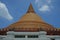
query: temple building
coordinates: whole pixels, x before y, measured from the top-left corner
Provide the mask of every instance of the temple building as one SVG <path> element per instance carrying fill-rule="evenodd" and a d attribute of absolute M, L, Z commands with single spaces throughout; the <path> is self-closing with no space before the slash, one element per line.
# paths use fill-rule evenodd
<path fill-rule="evenodd" d="M 12 24 L 7 27 L 0 30 L 0 40 L 60 40 L 60 29 L 58 29 L 47 23 L 43 21 L 41 17 L 37 15 L 32 6 L 32 5 L 31 3 L 28 9 L 28 10 L 25 15 L 22 16 L 20 20 L 15 23 Z"/>

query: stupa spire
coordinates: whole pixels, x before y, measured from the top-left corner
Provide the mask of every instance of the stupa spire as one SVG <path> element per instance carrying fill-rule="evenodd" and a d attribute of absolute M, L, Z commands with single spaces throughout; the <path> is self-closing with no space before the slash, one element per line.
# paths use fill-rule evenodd
<path fill-rule="evenodd" d="M 32 4 L 30 2 L 30 5 L 28 9 L 27 13 L 31 12 L 35 12 L 34 11 Z"/>

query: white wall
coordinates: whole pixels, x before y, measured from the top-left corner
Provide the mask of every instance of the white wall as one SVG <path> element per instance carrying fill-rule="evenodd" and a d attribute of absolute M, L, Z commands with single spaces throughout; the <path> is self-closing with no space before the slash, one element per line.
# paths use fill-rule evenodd
<path fill-rule="evenodd" d="M 48 34 L 44 31 L 36 32 L 15 32 L 11 31 L 6 33 L 8 34 L 5 36 L 0 36 L 0 40 L 52 40 L 50 39 L 53 38 L 56 40 L 60 40 L 60 36 L 56 35 L 52 36 L 48 35 L 45 34 Z M 38 35 L 40 37 L 36 38 L 30 38 L 26 37 L 29 35 Z M 15 35 L 25 35 L 25 38 L 15 38 Z M 1 39 L 1 38 L 2 38 L 3 39 Z"/>

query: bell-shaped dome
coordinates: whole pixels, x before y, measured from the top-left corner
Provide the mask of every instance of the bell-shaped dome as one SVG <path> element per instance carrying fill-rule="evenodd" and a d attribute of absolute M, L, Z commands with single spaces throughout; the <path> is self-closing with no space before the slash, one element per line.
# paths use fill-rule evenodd
<path fill-rule="evenodd" d="M 3 30 L 10 30 L 19 31 L 23 31 L 21 32 L 26 31 L 34 31 L 47 30 L 52 30 L 56 29 L 52 26 L 44 22 L 41 18 L 42 17 L 40 17 L 35 13 L 33 8 L 31 4 L 30 4 L 29 8 L 26 14 L 23 16 L 22 17 L 19 21 L 13 24 L 12 24 L 8 27 Z"/>
<path fill-rule="evenodd" d="M 23 16 L 22 17 L 20 21 L 36 21 L 40 22 L 38 21 L 42 22 L 44 21 L 40 18 L 42 17 L 40 17 L 35 13 L 33 8 L 31 3 L 29 7 L 29 8 L 26 14 Z"/>

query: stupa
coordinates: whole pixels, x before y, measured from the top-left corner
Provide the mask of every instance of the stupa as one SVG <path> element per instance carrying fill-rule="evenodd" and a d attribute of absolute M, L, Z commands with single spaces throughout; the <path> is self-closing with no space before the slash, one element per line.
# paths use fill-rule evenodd
<path fill-rule="evenodd" d="M 7 31 L 11 31 L 22 32 L 33 32 L 46 31 L 47 33 L 47 35 L 60 35 L 60 30 L 55 28 L 51 25 L 43 21 L 41 17 L 37 15 L 32 6 L 32 5 L 31 3 L 28 9 L 28 10 L 25 15 L 23 15 L 19 21 L 10 25 L 2 30 L 1 31 L 0 35 L 1 34 L 6 34 Z M 55 34 L 55 32 L 56 32 L 56 33 Z"/>

